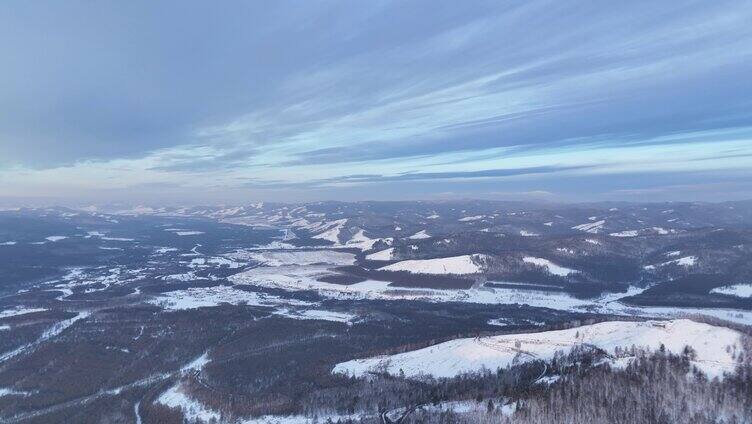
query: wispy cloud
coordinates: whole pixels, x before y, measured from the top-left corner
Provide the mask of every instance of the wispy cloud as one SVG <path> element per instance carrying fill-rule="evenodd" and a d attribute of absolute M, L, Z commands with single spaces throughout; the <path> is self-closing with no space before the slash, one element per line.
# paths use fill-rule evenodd
<path fill-rule="evenodd" d="M 730 173 L 752 164 L 749 147 L 752 137 L 752 6 L 744 2 L 559 2 L 548 0 L 517 2 L 480 2 L 462 6 L 425 0 L 411 3 L 285 2 L 270 4 L 239 3 L 220 9 L 192 3 L 61 5 L 32 2 L 0 5 L 0 48 L 5 62 L 0 71 L 0 168 L 6 191 L 68 185 L 69 191 L 141 184 L 184 182 L 195 187 L 314 189 L 329 196 L 349 196 L 346 186 L 402 183 L 413 191 L 444 192 L 463 181 L 508 180 L 525 176 L 536 182 L 547 179 L 551 191 L 562 174 L 590 176 L 593 192 L 612 193 L 604 179 L 659 170 L 662 175 L 708 170 Z M 713 152 L 712 144 L 740 150 Z M 1 13 L 10 6 L 24 13 Z"/>

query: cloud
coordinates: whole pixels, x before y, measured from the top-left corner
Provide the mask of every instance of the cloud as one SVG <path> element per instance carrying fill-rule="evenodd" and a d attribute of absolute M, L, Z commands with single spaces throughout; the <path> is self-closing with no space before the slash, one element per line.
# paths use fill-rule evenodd
<path fill-rule="evenodd" d="M 694 150 L 703 142 L 747 137 L 752 124 L 752 5 L 734 1 L 680 3 L 655 1 L 576 3 L 537 0 L 522 2 L 483 1 L 461 6 L 454 2 L 280 2 L 269 4 L 232 2 L 221 8 L 190 1 L 103 3 L 6 2 L 0 5 L 0 162 L 9 183 L 25 178 L 40 186 L 68 183 L 71 190 L 100 183 L 101 173 L 120 184 L 171 181 L 193 176 L 192 185 L 218 188 L 233 180 L 254 186 L 292 190 L 297 187 L 336 188 L 356 184 L 400 183 L 441 192 L 464 180 L 501 179 L 515 167 L 538 179 L 571 171 L 594 171 L 596 151 L 634 147 L 642 156 L 619 149 L 620 171 L 644 172 L 644 156 L 650 146 L 686 146 L 661 159 L 681 162 L 685 172 L 712 167 L 723 171 L 750 164 L 748 151 L 711 154 Z"/>

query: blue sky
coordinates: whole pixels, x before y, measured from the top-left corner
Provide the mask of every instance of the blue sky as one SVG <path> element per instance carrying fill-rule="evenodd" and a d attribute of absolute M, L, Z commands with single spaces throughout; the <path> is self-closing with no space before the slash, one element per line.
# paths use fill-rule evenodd
<path fill-rule="evenodd" d="M 241 203 L 253 200 L 309 201 L 317 200 L 485 198 L 566 201 L 597 200 L 718 200 L 752 198 L 752 3 L 745 1 L 596 2 L 520 1 L 351 1 L 199 2 L 101 1 L 35 2 L 8 0 L 0 5 L 0 196 L 112 202 Z"/>

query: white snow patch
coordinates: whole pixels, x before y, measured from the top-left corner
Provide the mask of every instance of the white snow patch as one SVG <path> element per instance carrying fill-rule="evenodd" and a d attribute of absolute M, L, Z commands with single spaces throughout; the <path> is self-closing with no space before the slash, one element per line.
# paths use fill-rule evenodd
<path fill-rule="evenodd" d="M 21 306 L 17 306 L 13 308 L 0 311 L 0 318 L 5 318 L 15 316 L 23 315 L 37 312 L 46 311 L 46 308 L 29 308 Z"/>
<path fill-rule="evenodd" d="M 640 233 L 636 230 L 623 230 L 625 231 L 611 233 L 608 235 L 615 237 L 620 237 L 624 238 L 631 237 L 637 237 Z"/>
<path fill-rule="evenodd" d="M 526 230 L 520 230 L 519 234 L 523 237 L 535 237 L 540 236 L 540 234 L 532 232 L 530 232 Z"/>
<path fill-rule="evenodd" d="M 275 251 L 248 251 L 242 250 L 225 255 L 227 258 L 235 260 L 250 260 L 263 263 L 265 266 L 278 267 L 288 265 L 303 265 L 326 264 L 341 266 L 346 265 L 352 265 L 355 261 L 355 256 L 351 253 L 341 252 L 329 250 Z"/>
<path fill-rule="evenodd" d="M 326 231 L 323 232 L 312 237 L 312 238 L 317 239 L 327 240 L 332 242 L 336 244 L 339 243 L 339 236 L 340 232 L 346 223 L 347 219 L 338 220 L 326 223 L 319 228 L 326 228 Z"/>
<path fill-rule="evenodd" d="M 414 240 L 425 239 L 432 237 L 430 236 L 432 235 L 428 234 L 426 230 L 422 230 L 406 238 Z"/>
<path fill-rule="evenodd" d="M 470 222 L 480 220 L 484 218 L 486 216 L 482 215 L 478 215 L 474 216 L 469 216 L 461 218 L 457 221 L 462 222 Z"/>
<path fill-rule="evenodd" d="M 47 240 L 51 242 L 55 242 L 69 238 L 66 236 L 50 236 L 45 238 L 45 240 Z"/>
<path fill-rule="evenodd" d="M 485 255 L 476 254 L 472 255 L 465 255 L 453 257 L 429 259 L 423 260 L 407 260 L 388 265 L 378 269 L 386 271 L 405 271 L 417 274 L 447 274 L 462 275 L 479 273 L 483 271 L 482 263 L 486 257 Z"/>
<path fill-rule="evenodd" d="M 737 284 L 733 285 L 729 285 L 715 288 L 710 291 L 711 293 L 715 293 L 727 295 L 734 296 L 742 298 L 748 298 L 752 297 L 752 284 Z"/>
<path fill-rule="evenodd" d="M 184 393 L 180 384 L 178 383 L 163 393 L 158 397 L 157 402 L 171 408 L 176 408 L 181 410 L 188 421 L 198 421 L 209 422 L 213 420 L 218 423 L 221 418 L 221 414 L 211 409 L 199 402 L 191 398 Z"/>
<path fill-rule="evenodd" d="M 579 272 L 579 271 L 560 266 L 548 260 L 543 258 L 531 257 L 524 257 L 522 262 L 533 264 L 540 267 L 546 268 L 548 272 L 554 275 L 561 276 L 567 276 L 571 274 Z"/>
<path fill-rule="evenodd" d="M 393 257 L 394 248 L 388 248 L 365 256 L 367 260 L 384 261 L 390 261 Z"/>
<path fill-rule="evenodd" d="M 600 221 L 591 222 L 578 225 L 571 228 L 574 229 L 586 232 L 595 234 L 599 232 L 605 224 L 605 220 L 598 220 Z"/>
<path fill-rule="evenodd" d="M 350 240 L 346 242 L 345 247 L 354 247 L 359 249 L 365 251 L 372 249 L 374 244 L 379 240 L 377 239 L 372 239 L 364 235 L 364 230 L 360 229 Z"/>

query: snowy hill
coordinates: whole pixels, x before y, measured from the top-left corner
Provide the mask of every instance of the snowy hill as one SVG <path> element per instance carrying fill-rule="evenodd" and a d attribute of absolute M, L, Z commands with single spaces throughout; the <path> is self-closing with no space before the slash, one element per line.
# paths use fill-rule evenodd
<path fill-rule="evenodd" d="M 735 360 L 732 355 L 741 349 L 740 333 L 726 328 L 713 326 L 684 319 L 669 321 L 626 322 L 612 321 L 563 330 L 487 337 L 458 339 L 417 350 L 395 355 L 353 360 L 336 365 L 332 372 L 357 376 L 361 376 L 374 369 L 383 369 L 392 374 L 399 374 L 401 370 L 407 377 L 418 377 L 422 375 L 437 377 L 453 377 L 463 373 L 477 372 L 484 369 L 493 370 L 524 362 L 536 360 L 551 360 L 557 351 L 568 352 L 577 345 L 589 345 L 602 349 L 612 355 L 616 355 L 616 347 L 627 348 L 633 346 L 656 350 L 663 344 L 668 351 L 679 355 L 687 344 L 694 348 L 697 354 L 693 364 L 712 378 L 734 370 Z"/>

